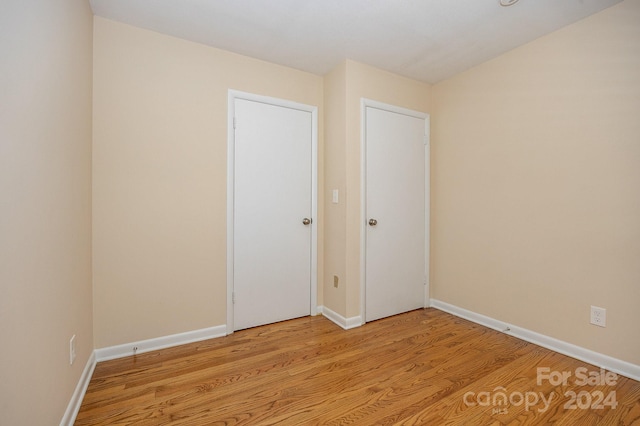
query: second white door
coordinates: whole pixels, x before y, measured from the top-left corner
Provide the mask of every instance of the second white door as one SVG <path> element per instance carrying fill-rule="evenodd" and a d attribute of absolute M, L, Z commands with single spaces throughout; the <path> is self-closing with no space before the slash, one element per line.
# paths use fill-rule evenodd
<path fill-rule="evenodd" d="M 426 238 L 425 234 L 426 218 L 425 196 L 426 192 L 425 169 L 426 115 L 398 109 L 395 111 L 364 105 L 365 157 L 365 262 L 365 322 L 424 307 L 425 301 L 426 269 Z"/>
<path fill-rule="evenodd" d="M 311 314 L 311 286 L 312 222 L 312 112 L 248 99 L 235 99 L 233 104 L 235 127 L 232 147 L 234 151 L 233 214 L 233 329 L 237 330 Z"/>

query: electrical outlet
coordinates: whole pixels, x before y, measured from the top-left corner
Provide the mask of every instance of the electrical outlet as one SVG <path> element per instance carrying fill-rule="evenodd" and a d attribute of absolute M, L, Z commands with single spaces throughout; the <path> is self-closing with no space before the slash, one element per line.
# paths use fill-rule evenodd
<path fill-rule="evenodd" d="M 338 288 L 339 281 L 339 277 L 336 275 L 334 275 L 333 278 L 333 284 L 335 288 Z"/>
<path fill-rule="evenodd" d="M 601 327 L 606 327 L 606 309 L 601 307 L 591 306 L 591 310 L 590 323 Z"/>
<path fill-rule="evenodd" d="M 76 341 L 76 335 L 73 335 L 70 340 L 69 342 L 70 358 L 70 365 L 72 365 L 73 364 L 76 357 L 76 344 L 75 339 Z"/>

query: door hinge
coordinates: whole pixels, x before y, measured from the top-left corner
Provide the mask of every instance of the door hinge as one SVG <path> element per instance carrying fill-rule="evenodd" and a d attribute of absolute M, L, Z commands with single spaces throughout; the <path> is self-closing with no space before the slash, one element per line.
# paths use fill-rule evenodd
<path fill-rule="evenodd" d="M 236 117 L 233 117 L 233 128 L 236 129 L 237 121 L 236 122 Z"/>
<path fill-rule="evenodd" d="M 429 135 L 424 135 L 424 140 L 423 138 L 424 144 L 425 145 L 429 145 Z"/>
<path fill-rule="evenodd" d="M 235 292 L 232 292 L 232 304 L 235 304 Z"/>

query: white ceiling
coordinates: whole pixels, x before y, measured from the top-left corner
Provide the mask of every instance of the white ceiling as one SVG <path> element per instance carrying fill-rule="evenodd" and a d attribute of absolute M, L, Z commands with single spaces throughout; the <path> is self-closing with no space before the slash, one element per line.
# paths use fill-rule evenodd
<path fill-rule="evenodd" d="M 317 74 L 324 75 L 345 59 L 350 59 L 429 83 L 435 83 L 523 44 L 613 5 L 622 0 L 522 0 L 509 7 L 501 7 L 498 0 L 91 0 L 92 10 L 99 16 Z"/>

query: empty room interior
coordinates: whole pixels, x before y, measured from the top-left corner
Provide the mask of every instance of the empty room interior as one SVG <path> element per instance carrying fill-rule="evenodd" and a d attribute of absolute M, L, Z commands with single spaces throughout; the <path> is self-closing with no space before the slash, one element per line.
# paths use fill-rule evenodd
<path fill-rule="evenodd" d="M 297 1 L 7 0 L 0 7 L 1 86 L 0 119 L 0 325 L 2 344 L 0 419 L 1 425 L 136 424 L 640 424 L 640 0 Z"/>

